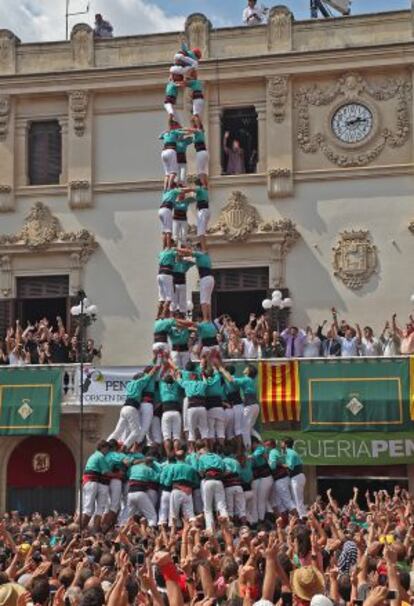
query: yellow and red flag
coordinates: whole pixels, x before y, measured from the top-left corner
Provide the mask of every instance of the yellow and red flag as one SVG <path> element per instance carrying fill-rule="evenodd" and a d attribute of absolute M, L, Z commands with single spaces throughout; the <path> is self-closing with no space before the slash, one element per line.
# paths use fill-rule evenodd
<path fill-rule="evenodd" d="M 300 401 L 299 372 L 298 363 L 295 359 L 291 361 L 278 364 L 265 362 L 259 363 L 259 388 L 261 407 L 261 418 L 263 423 L 290 421 L 300 421 Z"/>

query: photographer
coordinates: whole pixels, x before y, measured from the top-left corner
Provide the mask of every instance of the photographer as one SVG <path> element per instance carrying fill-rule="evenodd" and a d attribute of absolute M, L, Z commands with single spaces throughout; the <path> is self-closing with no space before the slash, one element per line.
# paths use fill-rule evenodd
<path fill-rule="evenodd" d="M 257 0 L 248 0 L 248 6 L 244 9 L 243 14 L 243 23 L 248 26 L 253 25 L 258 25 L 266 23 L 266 15 L 269 9 L 262 7 L 257 7 Z"/>

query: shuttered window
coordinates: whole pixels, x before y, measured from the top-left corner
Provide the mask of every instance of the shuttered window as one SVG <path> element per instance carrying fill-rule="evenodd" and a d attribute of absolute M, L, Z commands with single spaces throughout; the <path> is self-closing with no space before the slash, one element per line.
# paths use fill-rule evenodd
<path fill-rule="evenodd" d="M 65 276 L 32 276 L 17 278 L 17 297 L 21 299 L 60 298 L 69 296 L 69 277 L 64 275 Z"/>
<path fill-rule="evenodd" d="M 267 290 L 269 286 L 269 272 L 268 267 L 259 267 L 255 268 L 227 269 L 214 270 L 213 274 L 215 278 L 215 290 L 223 292 L 228 291 Z"/>
<path fill-rule="evenodd" d="M 29 129 L 28 140 L 28 172 L 30 185 L 36 185 L 59 184 L 61 169 L 62 143 L 61 130 L 60 123 L 56 120 L 51 121 L 40 121 L 32 122 Z"/>
<path fill-rule="evenodd" d="M 7 299 L 5 300 L 0 300 L 0 337 L 5 339 L 6 333 L 8 328 L 13 325 L 14 317 L 14 307 L 15 301 Z"/>

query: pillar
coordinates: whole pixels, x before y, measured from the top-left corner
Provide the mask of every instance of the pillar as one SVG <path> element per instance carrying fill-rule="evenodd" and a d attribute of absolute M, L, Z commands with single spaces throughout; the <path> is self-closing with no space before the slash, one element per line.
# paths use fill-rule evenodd
<path fill-rule="evenodd" d="M 210 105 L 209 135 L 210 172 L 211 177 L 220 175 L 222 171 L 221 164 L 221 150 L 222 146 L 221 135 L 221 107 Z"/>
<path fill-rule="evenodd" d="M 15 207 L 14 182 L 15 135 L 15 105 L 14 98 L 9 95 L 0 95 L 0 212 L 8 212 L 13 211 Z"/>
<path fill-rule="evenodd" d="M 258 158 L 257 173 L 265 173 L 267 169 L 267 115 L 266 102 L 256 104 L 256 109 L 258 117 Z"/>
<path fill-rule="evenodd" d="M 69 92 L 69 113 L 67 139 L 68 145 L 67 161 L 68 173 L 67 179 L 68 187 L 68 201 L 71 208 L 76 209 L 89 208 L 93 205 L 92 165 L 93 157 L 93 102 L 90 93 L 86 90 L 77 90 Z"/>

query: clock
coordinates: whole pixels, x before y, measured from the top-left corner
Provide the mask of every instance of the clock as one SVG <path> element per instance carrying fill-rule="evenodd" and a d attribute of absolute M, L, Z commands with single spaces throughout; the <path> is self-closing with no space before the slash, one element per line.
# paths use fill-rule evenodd
<path fill-rule="evenodd" d="M 363 142 L 372 132 L 374 124 L 374 119 L 372 111 L 366 105 L 356 102 L 352 102 L 340 106 L 334 113 L 331 120 L 331 125 L 333 132 L 339 141 L 346 144 L 357 144 Z"/>

